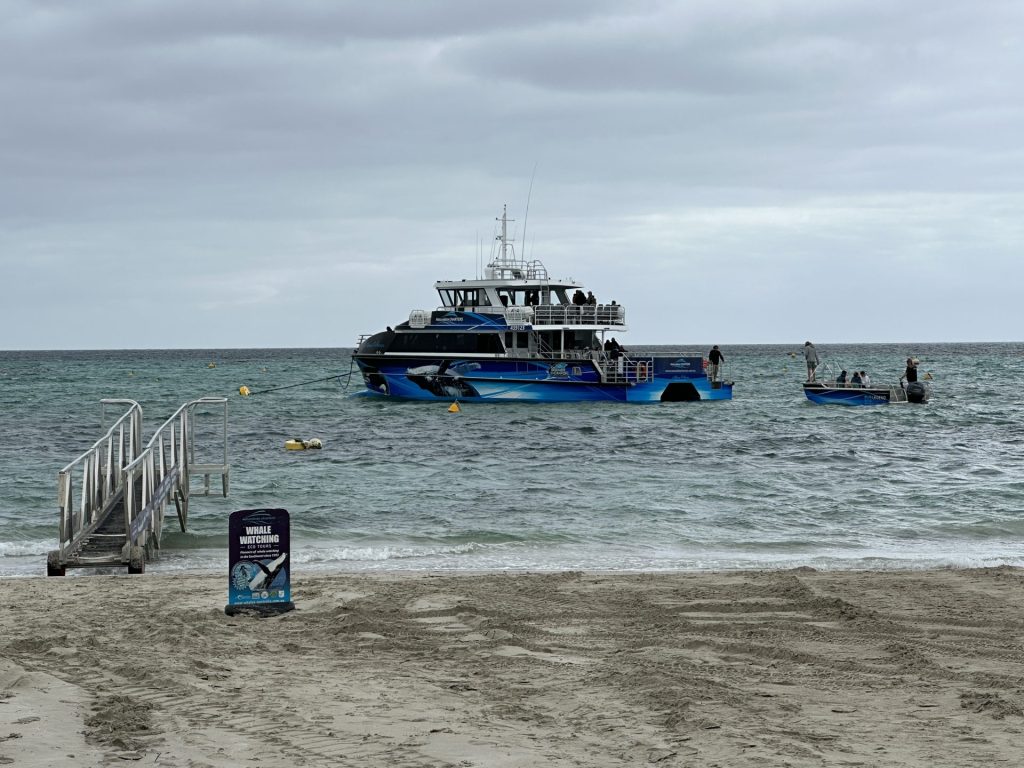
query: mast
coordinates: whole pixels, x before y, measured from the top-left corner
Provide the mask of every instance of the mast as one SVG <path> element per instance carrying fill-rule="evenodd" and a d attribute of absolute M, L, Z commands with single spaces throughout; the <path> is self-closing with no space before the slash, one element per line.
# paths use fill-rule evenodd
<path fill-rule="evenodd" d="M 503 267 L 510 265 L 509 249 L 512 247 L 507 234 L 507 224 L 509 220 L 507 217 L 507 203 L 503 207 L 502 217 L 497 220 L 501 222 L 501 233 L 497 238 L 501 244 L 499 264 Z"/>

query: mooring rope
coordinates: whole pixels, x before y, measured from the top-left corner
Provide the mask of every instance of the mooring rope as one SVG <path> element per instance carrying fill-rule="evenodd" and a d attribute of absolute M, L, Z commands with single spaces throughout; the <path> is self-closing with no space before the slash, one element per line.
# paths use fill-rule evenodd
<path fill-rule="evenodd" d="M 346 387 L 355 371 L 351 370 L 345 374 L 337 374 L 312 380 L 255 391 L 244 385 L 239 388 L 239 394 L 245 397 L 260 394 L 266 394 L 271 392 L 313 384 L 336 379 L 345 379 Z"/>

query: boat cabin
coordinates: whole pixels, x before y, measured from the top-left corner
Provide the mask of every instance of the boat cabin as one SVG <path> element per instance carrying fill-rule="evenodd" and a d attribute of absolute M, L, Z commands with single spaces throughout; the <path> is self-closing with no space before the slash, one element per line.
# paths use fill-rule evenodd
<path fill-rule="evenodd" d="M 626 333 L 625 309 L 614 301 L 609 304 L 582 304 L 583 285 L 571 279 L 551 280 L 544 265 L 538 260 L 526 261 L 518 258 L 507 232 L 508 216 L 503 212 L 497 250 L 480 278 L 436 281 L 435 285 L 441 304 L 437 310 L 412 310 L 408 321 L 391 330 L 361 340 L 359 351 L 374 354 L 395 353 L 416 355 L 447 354 L 541 358 L 590 358 L 594 353 L 602 357 L 605 332 Z"/>

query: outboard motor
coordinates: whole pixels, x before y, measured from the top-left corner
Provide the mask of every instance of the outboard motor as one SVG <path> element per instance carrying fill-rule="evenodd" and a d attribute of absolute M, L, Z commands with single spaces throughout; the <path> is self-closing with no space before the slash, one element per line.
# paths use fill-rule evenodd
<path fill-rule="evenodd" d="M 928 385 L 924 382 L 911 382 L 906 385 L 906 389 L 907 399 L 909 403 L 926 403 L 928 399 L 929 393 Z"/>

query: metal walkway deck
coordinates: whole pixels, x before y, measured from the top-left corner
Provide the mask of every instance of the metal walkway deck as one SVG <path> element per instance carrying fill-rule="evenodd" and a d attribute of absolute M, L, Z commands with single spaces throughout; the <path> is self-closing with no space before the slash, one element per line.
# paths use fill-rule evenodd
<path fill-rule="evenodd" d="M 192 475 L 204 476 L 204 494 L 210 494 L 210 475 L 221 474 L 223 496 L 228 495 L 230 469 L 227 457 L 227 398 L 202 398 L 185 403 L 155 431 L 147 446 L 141 447 L 142 407 L 133 400 L 101 400 L 105 418 L 107 406 L 129 406 L 93 446 L 59 472 L 59 547 L 47 555 L 47 575 L 65 575 L 67 568 L 98 568 L 127 567 L 129 573 L 143 573 L 147 561 L 159 555 L 166 506 L 173 500 L 181 530 L 186 531 Z M 218 433 L 222 447 L 221 462 L 196 462 L 197 428 L 200 442 Z M 219 429 L 201 420 L 200 416 L 223 410 Z"/>

